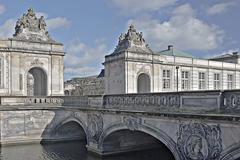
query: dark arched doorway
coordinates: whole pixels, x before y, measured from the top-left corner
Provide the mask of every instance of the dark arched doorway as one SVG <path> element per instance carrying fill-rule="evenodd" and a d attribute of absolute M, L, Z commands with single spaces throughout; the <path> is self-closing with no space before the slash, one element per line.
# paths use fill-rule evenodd
<path fill-rule="evenodd" d="M 154 137 L 148 134 L 141 131 L 132 131 L 127 129 L 123 129 L 123 130 L 114 131 L 114 132 L 110 134 L 103 140 L 103 145 L 102 143 L 103 150 L 106 155 L 120 154 L 128 154 L 133 158 L 131 159 L 154 160 L 160 159 L 169 160 L 174 160 L 174 156 L 173 154 L 164 144 Z M 134 153 L 133 155 L 129 153 Z"/>
<path fill-rule="evenodd" d="M 46 96 L 47 94 L 47 76 L 44 70 L 38 67 L 33 67 L 35 68 L 30 69 L 27 75 L 27 95 L 30 96 Z"/>
<path fill-rule="evenodd" d="M 150 91 L 150 78 L 147 74 L 143 73 L 142 73 L 138 76 L 137 83 L 137 92 L 140 93 L 149 93 Z"/>

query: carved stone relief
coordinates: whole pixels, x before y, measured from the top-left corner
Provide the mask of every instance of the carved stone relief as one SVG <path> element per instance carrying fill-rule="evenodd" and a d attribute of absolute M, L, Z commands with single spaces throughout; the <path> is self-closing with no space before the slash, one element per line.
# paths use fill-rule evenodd
<path fill-rule="evenodd" d="M 177 146 L 179 151 L 183 157 L 184 160 L 216 160 L 219 158 L 220 154 L 222 151 L 222 147 L 221 130 L 219 125 L 209 125 L 201 123 L 190 123 L 188 124 L 180 124 L 178 134 L 177 132 L 178 137 L 177 142 Z"/>
<path fill-rule="evenodd" d="M 233 94 L 229 95 L 227 93 L 224 99 L 224 104 L 223 109 L 228 110 L 240 110 L 240 98 L 239 94 Z"/>
<path fill-rule="evenodd" d="M 115 53 L 125 49 L 130 49 L 130 48 L 134 51 L 138 51 L 143 52 L 152 53 L 152 52 L 149 48 L 147 44 L 146 44 L 144 39 L 143 36 L 142 32 L 140 32 L 138 33 L 133 25 L 130 25 L 127 33 L 125 34 L 121 34 L 119 38 L 118 44 L 114 52 L 116 52 Z"/>
<path fill-rule="evenodd" d="M 101 134 L 102 134 L 103 130 L 103 119 L 101 115 L 95 114 L 88 114 L 88 124 L 87 128 L 90 139 L 90 141 L 97 142 L 98 142 Z"/>
<path fill-rule="evenodd" d="M 128 128 L 130 130 L 135 131 L 133 130 L 138 130 L 140 125 L 142 124 L 142 119 L 140 118 L 135 117 L 131 116 L 124 116 L 123 118 L 123 122 Z"/>
<path fill-rule="evenodd" d="M 161 108 L 161 107 L 166 108 L 171 107 L 178 108 L 180 104 L 180 102 L 179 95 L 170 94 L 168 95 L 135 95 L 117 96 L 105 96 L 104 99 L 104 105 L 109 107 L 120 106 L 126 107 L 127 106 L 155 106 Z"/>
<path fill-rule="evenodd" d="M 43 16 L 42 16 L 39 18 L 37 18 L 35 13 L 32 8 L 29 8 L 27 14 L 23 14 L 23 15 L 16 23 L 15 30 L 15 34 L 13 35 L 15 39 L 23 39 L 37 41 L 49 41 L 54 42 L 49 36 L 48 31 L 46 31 L 46 24 Z"/>

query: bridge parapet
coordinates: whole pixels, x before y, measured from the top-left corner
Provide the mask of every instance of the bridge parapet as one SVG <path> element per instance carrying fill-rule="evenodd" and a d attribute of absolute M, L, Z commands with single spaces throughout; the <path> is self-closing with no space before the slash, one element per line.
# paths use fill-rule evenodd
<path fill-rule="evenodd" d="M 109 95 L 105 95 L 103 99 L 103 108 L 110 109 L 135 110 L 142 111 L 186 111 L 184 112 L 190 111 L 209 112 L 213 111 L 215 113 L 240 113 L 240 90 L 227 90 L 225 91 L 197 91 L 175 92 L 157 93 L 135 94 L 129 94 Z"/>
<path fill-rule="evenodd" d="M 58 105 L 62 105 L 64 101 L 62 98 L 58 97 L 42 97 L 28 96 L 30 97 L 24 96 L 2 96 L 4 97 L 0 97 L 1 101 L 1 105 L 6 106 L 16 106 L 21 105 L 19 106 L 26 105 Z"/>
<path fill-rule="evenodd" d="M 0 97 L 2 107 L 3 106 L 39 106 L 50 107 L 54 106 L 63 107 L 91 108 L 103 109 L 124 110 L 132 111 L 155 112 L 164 111 L 173 112 L 177 111 L 184 112 L 193 112 L 195 113 L 199 112 L 204 113 L 204 112 L 223 113 L 240 113 L 240 90 L 228 90 L 224 91 L 196 91 L 174 92 L 155 93 L 133 94 L 118 94 L 114 95 L 94 96 L 51 96 L 47 97 L 17 96 L 4 96 Z"/>
<path fill-rule="evenodd" d="M 40 106 L 49 107 L 56 106 L 61 107 L 59 106 L 70 107 L 84 107 L 84 108 L 92 106 L 93 107 L 102 106 L 102 96 L 50 96 L 46 97 L 40 96 L 4 96 L 0 97 L 1 106 Z"/>

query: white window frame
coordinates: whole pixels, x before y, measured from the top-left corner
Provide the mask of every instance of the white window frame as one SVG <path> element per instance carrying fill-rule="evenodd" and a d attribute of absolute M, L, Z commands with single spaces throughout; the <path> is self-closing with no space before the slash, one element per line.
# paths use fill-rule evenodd
<path fill-rule="evenodd" d="M 170 90 L 171 88 L 171 70 L 169 69 L 163 69 L 162 72 L 162 77 L 163 83 L 161 84 L 163 84 L 162 88 L 164 89 L 162 90 Z"/>
<path fill-rule="evenodd" d="M 220 79 L 221 79 L 220 73 L 214 73 L 213 76 L 213 86 L 214 90 L 219 90 L 221 86 L 221 85 L 220 81 L 221 83 Z"/>
<path fill-rule="evenodd" d="M 198 72 L 198 89 L 200 90 L 202 90 L 206 89 L 206 73 L 204 72 Z"/>
<path fill-rule="evenodd" d="M 182 70 L 181 73 L 181 89 L 184 90 L 190 90 L 190 72 L 188 71 Z"/>
<path fill-rule="evenodd" d="M 227 74 L 227 89 L 234 89 L 234 75 L 232 74 Z M 231 80 L 230 78 L 231 76 Z"/>

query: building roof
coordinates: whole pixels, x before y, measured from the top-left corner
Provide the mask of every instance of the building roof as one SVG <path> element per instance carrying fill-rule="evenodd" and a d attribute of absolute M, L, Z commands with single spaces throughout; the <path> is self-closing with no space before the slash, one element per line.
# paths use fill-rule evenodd
<path fill-rule="evenodd" d="M 164 51 L 157 52 L 157 54 L 164 55 L 172 56 L 185 57 L 192 58 L 196 58 L 196 57 L 188 53 L 175 49 L 171 46 L 169 46 L 167 50 L 162 50 Z"/>
<path fill-rule="evenodd" d="M 220 59 L 227 58 L 231 58 L 239 56 L 237 52 L 231 54 L 229 53 L 225 54 L 216 56 L 209 59 Z"/>
<path fill-rule="evenodd" d="M 103 68 L 100 73 L 97 77 L 98 78 L 104 77 L 105 73 L 105 70 Z"/>

